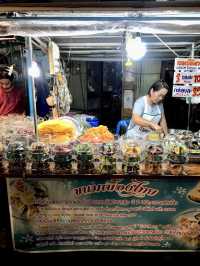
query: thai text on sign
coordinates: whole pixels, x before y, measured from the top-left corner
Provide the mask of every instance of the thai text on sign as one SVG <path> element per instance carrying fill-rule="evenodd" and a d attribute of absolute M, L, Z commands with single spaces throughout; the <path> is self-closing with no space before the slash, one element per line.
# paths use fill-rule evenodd
<path fill-rule="evenodd" d="M 200 86 L 196 86 L 192 87 L 192 96 L 195 97 L 200 96 Z"/>
<path fill-rule="evenodd" d="M 180 86 L 174 85 L 173 88 L 173 97 L 191 97 L 192 91 L 192 87 L 190 86 Z"/>
<path fill-rule="evenodd" d="M 175 61 L 175 65 L 174 67 L 175 71 L 188 72 L 186 71 L 190 72 L 194 72 L 192 73 L 200 71 L 200 59 L 182 58 L 176 58 Z"/>
<path fill-rule="evenodd" d="M 173 91 L 172 96 L 175 97 L 194 97 L 199 96 L 199 88 L 200 86 L 198 86 L 200 83 L 200 59 L 184 58 L 176 58 L 174 67 L 175 73 L 174 71 Z"/>

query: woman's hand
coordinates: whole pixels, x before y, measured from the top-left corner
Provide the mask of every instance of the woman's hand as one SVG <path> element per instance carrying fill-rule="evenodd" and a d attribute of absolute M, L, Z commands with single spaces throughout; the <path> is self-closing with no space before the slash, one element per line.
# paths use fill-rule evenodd
<path fill-rule="evenodd" d="M 156 131 L 162 132 L 162 127 L 155 123 L 151 122 L 150 125 L 151 129 L 155 130 Z"/>

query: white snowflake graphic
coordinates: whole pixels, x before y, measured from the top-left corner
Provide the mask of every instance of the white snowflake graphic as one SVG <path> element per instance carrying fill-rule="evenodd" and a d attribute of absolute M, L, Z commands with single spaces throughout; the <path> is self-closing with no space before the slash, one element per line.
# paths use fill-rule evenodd
<path fill-rule="evenodd" d="M 28 234 L 26 235 L 20 238 L 22 239 L 19 241 L 23 242 L 28 243 L 33 243 L 34 242 L 34 238 L 33 235 Z"/>
<path fill-rule="evenodd" d="M 178 194 L 182 199 L 187 193 L 187 189 L 183 187 L 179 186 L 177 186 L 175 191 L 172 192 L 176 194 Z"/>
<path fill-rule="evenodd" d="M 172 247 L 171 246 L 171 242 L 170 244 L 167 240 L 165 243 L 164 241 L 161 245 L 161 247 L 168 248 Z"/>

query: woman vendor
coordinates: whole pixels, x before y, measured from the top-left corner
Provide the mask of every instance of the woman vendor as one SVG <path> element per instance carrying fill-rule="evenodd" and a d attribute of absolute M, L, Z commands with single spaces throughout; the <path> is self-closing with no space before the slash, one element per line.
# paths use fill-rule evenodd
<path fill-rule="evenodd" d="M 0 116 L 2 116 L 16 113 L 17 114 L 21 114 L 25 112 L 25 98 L 24 91 L 20 88 L 15 87 L 13 83 L 14 76 L 13 73 L 13 68 L 12 66 L 10 67 L 1 67 L 0 70 Z"/>
<path fill-rule="evenodd" d="M 166 121 L 162 102 L 167 93 L 169 88 L 167 84 L 164 80 L 159 80 L 154 83 L 149 89 L 148 94 L 144 96 L 137 99 L 134 105 L 133 109 L 132 118 L 129 124 L 126 135 L 129 138 L 136 138 L 145 139 L 149 132 L 153 131 L 157 131 L 166 135 L 168 130 Z"/>

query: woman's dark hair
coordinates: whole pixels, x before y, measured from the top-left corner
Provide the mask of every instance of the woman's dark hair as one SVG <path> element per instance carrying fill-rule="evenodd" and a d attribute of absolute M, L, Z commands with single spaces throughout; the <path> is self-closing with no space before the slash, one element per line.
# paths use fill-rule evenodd
<path fill-rule="evenodd" d="M 169 87 L 167 83 L 163 80 L 159 80 L 157 81 L 151 85 L 151 86 L 148 91 L 148 95 L 150 95 L 151 89 L 153 89 L 153 91 L 158 91 L 164 88 L 167 90 L 169 90 Z"/>
<path fill-rule="evenodd" d="M 9 67 L 0 67 L 0 79 L 8 79 L 12 82 L 14 78 L 14 77 L 13 73 L 9 73 Z"/>

